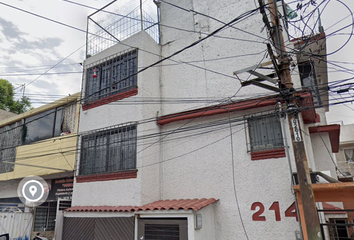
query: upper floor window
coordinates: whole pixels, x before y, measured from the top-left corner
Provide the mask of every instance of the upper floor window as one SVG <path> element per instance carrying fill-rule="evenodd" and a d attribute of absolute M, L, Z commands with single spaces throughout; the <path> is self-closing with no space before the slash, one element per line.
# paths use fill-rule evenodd
<path fill-rule="evenodd" d="M 298 64 L 299 72 L 301 80 L 302 87 L 310 89 L 313 97 L 314 105 L 317 106 L 321 106 L 321 99 L 319 91 L 313 62 L 303 62 Z"/>
<path fill-rule="evenodd" d="M 280 122 L 277 115 L 262 115 L 258 116 L 253 116 L 247 119 L 248 124 L 250 144 L 250 148 L 251 152 L 260 151 L 271 150 L 281 148 L 283 147 L 283 140 Z"/>
<path fill-rule="evenodd" d="M 132 125 L 130 124 L 107 130 L 96 132 L 82 136 L 81 141 L 80 175 L 86 175 L 104 173 L 109 173 L 127 170 L 131 170 L 136 168 L 136 148 L 137 136 L 136 125 Z"/>
<path fill-rule="evenodd" d="M 37 141 L 61 135 L 62 130 L 63 112 L 63 108 L 58 108 L 56 109 L 52 109 L 30 117 L 26 118 L 25 121 L 23 135 L 23 142 L 26 144 Z"/>
<path fill-rule="evenodd" d="M 38 141 L 54 137 L 58 137 L 62 134 L 70 133 L 75 131 L 76 104 L 70 104 L 64 107 L 54 108 L 38 114 L 23 118 L 17 122 L 1 127 L 0 128 L 0 173 L 10 172 L 14 170 L 14 164 L 16 156 L 16 150 L 19 145 L 28 144 Z"/>
<path fill-rule="evenodd" d="M 21 144 L 22 126 L 22 121 L 19 121 L 14 123 L 0 128 L 0 173 L 4 173 L 13 171 L 14 170 L 14 166 L 13 162 L 15 162 L 16 152 L 16 147 Z"/>
<path fill-rule="evenodd" d="M 124 92 L 137 87 L 137 67 L 138 63 L 137 54 L 138 52 L 136 48 L 135 50 L 128 52 L 110 59 L 106 61 L 91 67 L 86 70 L 86 87 L 85 102 L 86 104 L 118 93 Z"/>
<path fill-rule="evenodd" d="M 354 163 L 354 148 L 349 148 L 351 149 L 344 149 L 344 151 L 345 159 L 346 163 Z"/>

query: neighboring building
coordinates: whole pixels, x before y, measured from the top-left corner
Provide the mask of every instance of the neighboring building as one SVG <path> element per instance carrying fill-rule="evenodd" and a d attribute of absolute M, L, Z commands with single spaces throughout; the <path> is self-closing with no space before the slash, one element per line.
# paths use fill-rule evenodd
<path fill-rule="evenodd" d="M 16 115 L 17 115 L 17 114 L 10 112 L 0 109 L 0 121 L 5 119 L 8 118 L 12 117 Z"/>
<path fill-rule="evenodd" d="M 10 232 L 10 239 L 32 239 L 31 233 L 40 232 L 50 238 L 54 233 L 55 222 L 58 204 L 58 199 L 71 200 L 72 188 L 71 186 L 65 190 L 71 189 L 69 192 L 57 192 L 58 186 L 64 181 L 72 185 L 77 142 L 77 135 L 80 93 L 77 93 L 54 102 L 18 115 L 4 119 L 0 123 L 0 220 L 1 232 L 5 231 Z M 44 203 L 34 209 L 26 207 L 21 201 L 17 191 L 20 182 L 23 178 L 34 175 L 42 177 L 48 184 L 51 190 L 47 199 Z"/>
<path fill-rule="evenodd" d="M 329 110 L 328 99 L 328 76 L 327 69 L 326 40 L 326 36 L 322 28 L 319 29 L 322 31 L 314 36 L 308 37 L 303 37 L 300 39 L 295 39 L 291 41 L 294 42 L 295 48 L 300 53 L 295 56 L 297 57 L 298 69 L 301 81 L 301 85 L 303 89 L 307 89 L 311 90 L 315 107 L 319 108 L 321 107 L 327 111 Z"/>
<path fill-rule="evenodd" d="M 342 180 L 349 179 L 353 179 L 354 175 L 354 124 L 350 124 L 352 125 L 342 125 L 341 127 L 340 138 L 340 147 L 339 152 L 335 154 L 336 160 L 338 165 L 339 171 L 338 175 Z"/>
<path fill-rule="evenodd" d="M 354 180 L 354 137 L 354 123 L 349 125 L 342 125 L 340 133 L 340 141 L 339 152 L 335 154 L 335 158 L 338 165 L 338 172 L 337 172 L 339 180 L 343 182 L 353 182 Z M 354 223 L 354 212 L 351 211 L 347 212 L 344 211 L 344 213 L 348 214 L 331 220 L 336 221 L 347 224 Z M 346 226 L 345 229 L 348 233 L 348 236 L 354 236 L 354 226 Z M 343 209 L 354 209 L 354 201 L 351 201 L 344 204 Z M 345 234 L 344 230 L 341 231 Z"/>
<path fill-rule="evenodd" d="M 72 207 L 64 213 L 62 239 L 168 239 L 194 240 L 217 239 L 301 239 L 301 230 L 297 220 L 295 199 L 292 188 L 292 173 L 296 172 L 288 122 L 279 118 L 277 110 L 283 99 L 273 92 L 254 86 L 243 87 L 231 74 L 236 70 L 245 69 L 263 62 L 266 45 L 262 43 L 267 37 L 260 13 L 250 16 L 235 25 L 199 42 L 204 37 L 224 25 L 196 12 L 208 14 L 226 23 L 249 10 L 256 8 L 254 1 L 211 1 L 189 0 L 176 3 L 187 11 L 165 2 L 157 2 L 160 37 L 156 39 L 151 30 L 155 25 L 145 27 L 145 23 L 154 23 L 144 18 L 146 9 L 151 9 L 154 5 L 133 6 L 128 4 L 123 7 L 120 2 L 114 2 L 106 8 L 90 16 L 88 30 L 91 34 L 90 21 L 100 24 L 105 30 L 88 35 L 87 56 L 84 65 L 82 109 L 79 122 L 79 151 L 74 186 Z M 326 171 L 335 179 L 336 170 L 331 158 L 332 152 L 338 151 L 339 141 L 339 125 L 326 125 L 325 109 L 315 107 L 311 90 L 298 91 L 297 95 L 301 100 L 301 125 L 310 169 L 314 171 Z M 294 88 L 301 89 L 302 85 L 299 74 L 293 73 Z M 186 49 L 175 56 L 172 61 L 167 61 L 157 64 L 159 60 L 176 53 L 182 49 Z M 118 13 L 117 18 L 101 17 L 110 12 Z M 319 76 L 318 82 L 326 85 L 327 80 Z M 113 45 L 113 34 L 120 42 Z M 136 23 L 139 18 L 144 19 L 144 24 Z M 327 184 L 313 184 L 323 187 Z"/>

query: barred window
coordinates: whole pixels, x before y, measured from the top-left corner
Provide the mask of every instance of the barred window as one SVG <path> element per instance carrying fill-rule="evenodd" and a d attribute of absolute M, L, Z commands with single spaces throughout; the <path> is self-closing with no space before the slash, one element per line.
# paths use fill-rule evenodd
<path fill-rule="evenodd" d="M 106 97 L 138 87 L 137 86 L 137 52 L 136 48 L 135 50 L 129 52 L 113 58 L 109 60 L 91 67 L 86 70 L 86 94 L 85 103 L 87 103 Z"/>
<path fill-rule="evenodd" d="M 50 231 L 54 230 L 55 226 L 56 212 L 57 202 L 45 202 L 40 206 L 36 208 L 34 222 L 34 226 L 33 230 L 36 231 Z"/>
<path fill-rule="evenodd" d="M 80 166 L 80 175 L 85 175 L 116 172 L 121 171 L 135 169 L 136 167 L 136 146 L 137 138 L 136 125 L 125 125 L 117 128 L 101 131 L 82 136 Z"/>
<path fill-rule="evenodd" d="M 266 115 L 264 116 L 254 116 L 247 119 L 248 123 L 250 142 L 250 146 L 251 152 L 257 151 L 270 150 L 279 148 L 283 147 L 283 140 L 280 122 L 278 117 L 275 115 Z"/>

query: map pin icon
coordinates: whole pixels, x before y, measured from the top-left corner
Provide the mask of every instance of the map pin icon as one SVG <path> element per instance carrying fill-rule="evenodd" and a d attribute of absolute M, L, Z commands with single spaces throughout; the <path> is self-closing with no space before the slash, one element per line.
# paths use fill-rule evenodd
<path fill-rule="evenodd" d="M 37 190 L 37 187 L 33 185 L 31 187 L 30 185 L 29 192 L 31 193 L 32 197 L 36 194 Z"/>

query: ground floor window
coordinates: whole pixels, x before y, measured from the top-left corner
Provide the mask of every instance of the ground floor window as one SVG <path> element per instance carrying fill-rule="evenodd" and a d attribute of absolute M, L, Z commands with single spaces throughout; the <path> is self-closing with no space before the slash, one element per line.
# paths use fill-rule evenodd
<path fill-rule="evenodd" d="M 329 227 L 330 239 L 333 240 L 349 239 L 348 223 L 346 219 L 329 219 Z"/>
<path fill-rule="evenodd" d="M 55 227 L 55 223 L 57 206 L 57 202 L 46 202 L 41 205 L 37 207 L 35 212 L 34 227 L 33 231 L 53 231 Z"/>
<path fill-rule="evenodd" d="M 187 218 L 169 219 L 156 219 L 148 218 L 146 219 L 139 219 L 138 239 L 151 240 L 188 240 L 187 223 Z"/>

